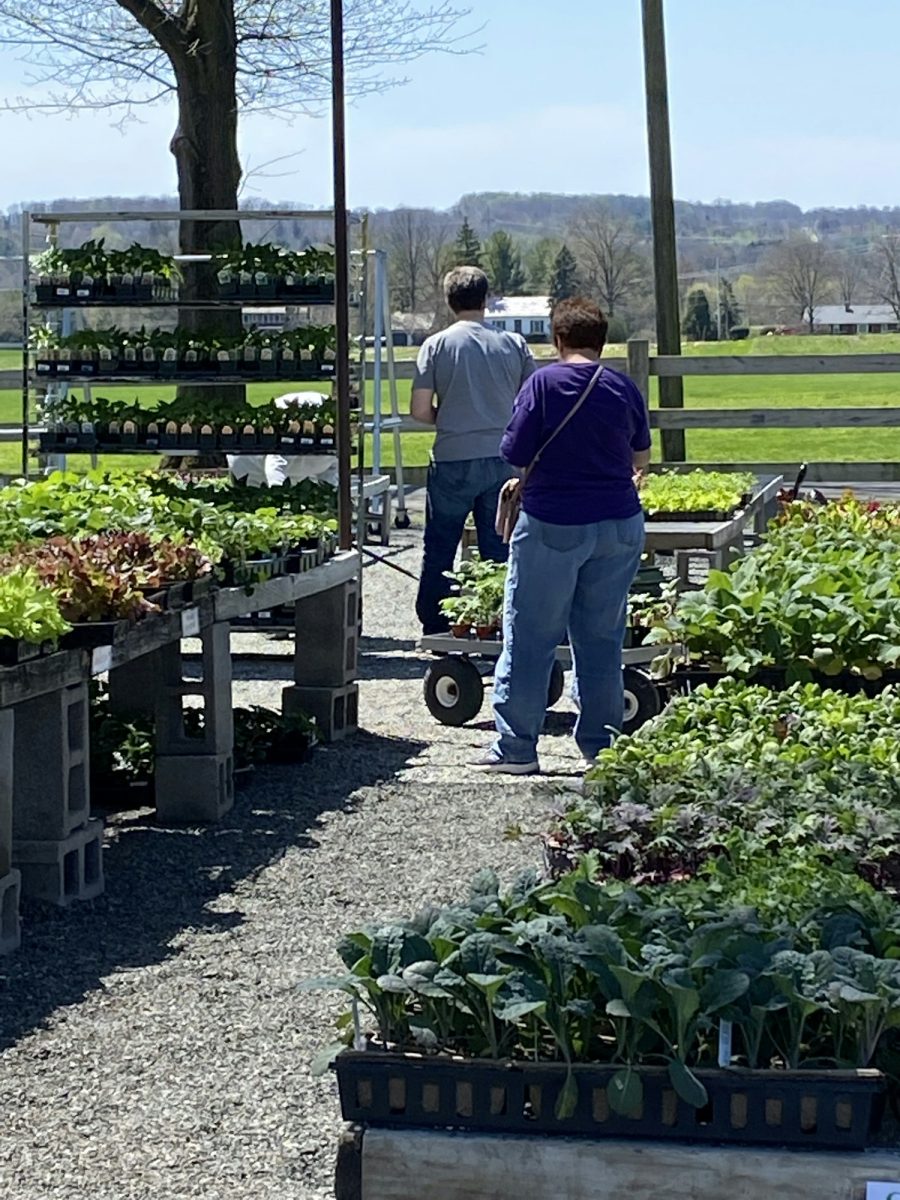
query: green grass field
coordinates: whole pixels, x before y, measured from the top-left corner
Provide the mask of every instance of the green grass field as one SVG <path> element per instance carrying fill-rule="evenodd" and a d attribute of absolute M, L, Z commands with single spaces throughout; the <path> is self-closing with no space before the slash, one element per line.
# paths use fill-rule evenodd
<path fill-rule="evenodd" d="M 825 407 L 892 407 L 900 404 L 900 378 L 890 374 L 852 375 L 821 374 L 805 376 L 717 377 L 685 379 L 685 403 L 688 408 Z M 800 459 L 855 462 L 900 460 L 900 429 L 757 430 L 687 431 L 688 459 L 693 462 L 794 462 Z M 784 337 L 752 338 L 744 342 L 691 344 L 685 347 L 685 355 L 733 355 L 900 353 L 900 335 L 872 335 L 853 337 Z M 402 442 L 406 465 L 425 465 L 433 438 L 431 434 L 404 434 Z M 249 401 L 263 402 L 279 392 L 315 388 L 309 384 L 249 384 Z M 18 391 L 0 391 L 0 424 L 19 421 L 21 398 Z M 15 443 L 0 445 L 0 473 L 10 474 L 18 471 L 20 451 Z M 137 387 L 133 393 L 145 404 L 175 395 L 172 387 Z M 0 351 L 0 370 L 19 368 L 22 359 L 17 351 Z M 102 461 L 111 465 L 146 466 L 146 460 L 132 456 L 110 456 Z M 382 464 L 394 464 L 393 437 L 384 434 Z M 410 382 L 399 382 L 401 412 L 408 411 Z M 390 411 L 387 382 L 382 384 L 382 412 Z M 613 357 L 624 356 L 624 346 L 611 346 L 607 353 Z M 651 380 L 651 407 L 657 405 L 656 380 Z M 551 348 L 540 346 L 534 348 L 539 358 L 549 356 Z M 397 358 L 412 358 L 416 352 L 402 349 Z M 370 383 L 367 401 L 371 412 L 372 394 Z M 369 439 L 366 458 L 371 459 L 371 443 Z"/>
<path fill-rule="evenodd" d="M 798 376 L 728 376 L 685 379 L 685 407 L 694 408 L 896 407 L 900 402 L 900 377 L 889 374 L 845 375 L 822 374 Z M 820 430 L 692 430 L 687 433 L 688 459 L 693 462 L 795 462 L 800 459 L 855 462 L 900 460 L 900 429 L 834 429 Z M 900 334 L 847 337 L 813 336 L 752 338 L 742 342 L 688 344 L 684 349 L 685 355 L 755 355 L 883 353 L 900 353 Z M 408 465 L 425 464 L 432 438 L 429 434 L 410 434 L 403 437 L 404 462 Z M 394 462 L 392 438 L 384 439 L 383 463 L 389 465 Z M 625 346 L 611 346 L 607 352 L 611 357 L 624 357 Z M 651 380 L 651 407 L 657 407 L 657 380 Z M 400 383 L 402 404 L 408 404 L 409 382 Z M 389 408 L 387 389 L 385 385 L 382 403 L 383 412 Z M 659 454 L 658 435 L 655 436 L 655 454 Z M 539 356 L 544 347 L 534 347 Z"/>

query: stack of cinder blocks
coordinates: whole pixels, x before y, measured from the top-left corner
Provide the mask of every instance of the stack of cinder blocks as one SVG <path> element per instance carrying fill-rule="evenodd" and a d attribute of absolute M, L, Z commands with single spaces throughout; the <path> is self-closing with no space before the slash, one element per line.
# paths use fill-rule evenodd
<path fill-rule="evenodd" d="M 359 579 L 354 579 L 323 592 L 298 600 L 295 606 L 295 627 L 294 686 L 284 689 L 282 701 L 284 714 L 303 712 L 315 718 L 322 741 L 333 742 L 354 733 L 358 726 L 358 693 L 357 676 L 361 605 Z"/>
<path fill-rule="evenodd" d="M 204 628 L 200 636 L 202 676 L 199 681 L 184 679 L 180 642 L 176 642 L 158 652 L 161 673 L 156 692 L 156 731 L 157 741 L 155 771 L 157 817 L 163 822 L 186 823 L 218 821 L 234 803 L 233 767 L 233 743 L 232 672 L 229 624 L 218 623 Z M 203 724 L 200 738 L 188 736 L 185 727 L 185 698 L 192 698 L 194 703 L 187 706 L 201 707 Z"/>
<path fill-rule="evenodd" d="M 13 754 L 13 710 L 0 711 L 0 955 L 17 950 L 20 941 L 19 902 L 21 879 L 19 871 L 12 868 Z"/>
<path fill-rule="evenodd" d="M 96 897 L 104 890 L 102 855 L 102 821 L 90 818 L 89 773 L 88 684 L 84 682 L 15 705 L 12 739 L 12 862 L 20 873 L 23 895 L 60 905 Z M 4 867 L 0 857 L 0 877 Z"/>

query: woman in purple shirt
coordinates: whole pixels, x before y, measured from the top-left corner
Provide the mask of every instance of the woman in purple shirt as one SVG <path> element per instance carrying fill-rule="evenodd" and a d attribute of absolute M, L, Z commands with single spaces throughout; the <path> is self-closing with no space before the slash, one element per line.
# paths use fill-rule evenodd
<path fill-rule="evenodd" d="M 592 761 L 623 723 L 622 655 L 628 591 L 639 565 L 644 539 L 643 515 L 634 478 L 649 465 L 651 440 L 644 398 L 629 378 L 604 367 L 578 411 L 548 446 L 530 473 L 523 495 L 522 510 L 512 538 L 503 617 L 504 644 L 495 677 L 494 708 L 498 739 L 476 766 L 484 771 L 518 774 L 538 772 L 537 741 L 544 721 L 550 677 L 556 649 L 568 634 L 573 656 L 576 698 L 581 708 L 574 736 L 584 757 Z M 514 467 L 526 469 L 574 407 L 596 374 L 609 325 L 598 307 L 587 300 L 560 301 L 553 312 L 552 333 L 560 361 L 537 372 L 521 387 L 500 453 Z"/>

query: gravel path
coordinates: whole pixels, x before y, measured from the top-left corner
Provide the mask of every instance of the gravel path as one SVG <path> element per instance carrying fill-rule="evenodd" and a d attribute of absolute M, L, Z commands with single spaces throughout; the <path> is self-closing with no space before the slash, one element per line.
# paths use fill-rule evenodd
<path fill-rule="evenodd" d="M 532 843 L 504 841 L 504 829 L 515 820 L 534 827 L 547 800 L 533 781 L 473 777 L 464 763 L 490 740 L 489 706 L 477 726 L 455 731 L 434 723 L 421 700 L 424 663 L 414 651 L 413 583 L 382 565 L 365 572 L 360 735 L 350 743 L 320 750 L 308 766 L 261 770 L 221 826 L 205 829 L 162 829 L 147 814 L 126 813 L 111 823 L 105 860 L 106 896 L 67 912 L 27 907 L 22 950 L 0 967 L 0 1195 L 25 1200 L 183 1200 L 325 1200 L 332 1195 L 331 1177 L 340 1116 L 333 1080 L 312 1080 L 307 1063 L 318 1048 L 332 1040 L 332 1022 L 341 1005 L 332 995 L 297 992 L 296 981 L 336 970 L 333 945 L 340 933 L 374 917 L 408 913 L 424 903 L 459 896 L 478 867 L 492 865 L 506 875 L 536 860 Z M 288 661 L 236 665 L 235 702 L 276 703 L 290 672 Z M 544 768 L 574 777 L 577 759 L 569 737 L 548 738 Z M 396 533 L 387 554 L 413 572 L 418 568 L 420 533 Z M 572 719 L 563 711 L 551 718 L 553 732 L 564 735 Z"/>

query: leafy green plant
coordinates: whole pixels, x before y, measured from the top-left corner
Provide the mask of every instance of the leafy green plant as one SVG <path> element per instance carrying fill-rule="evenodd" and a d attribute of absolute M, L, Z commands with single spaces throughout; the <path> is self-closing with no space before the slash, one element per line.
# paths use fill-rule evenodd
<path fill-rule="evenodd" d="M 447 577 L 452 581 L 453 589 L 452 594 L 441 602 L 441 608 L 453 625 L 472 625 L 482 627 L 498 627 L 501 621 L 506 573 L 506 565 L 482 560 L 475 552 L 471 558 L 461 563 L 456 571 L 447 573 Z"/>
<path fill-rule="evenodd" d="M 748 674 L 773 664 L 787 669 L 789 680 L 850 673 L 873 681 L 900 665 L 900 579 L 895 566 L 900 548 L 900 511 L 894 505 L 874 508 L 849 499 L 838 505 L 826 505 L 816 510 L 789 508 L 784 519 L 770 529 L 762 545 L 724 571 L 711 571 L 704 589 L 681 595 L 648 640 L 686 644 L 691 660 L 701 660 L 714 670 Z"/>
<path fill-rule="evenodd" d="M 374 923 L 345 935 L 337 949 L 348 974 L 307 984 L 338 987 L 370 1013 L 376 1045 L 387 1049 L 491 1058 L 610 1064 L 618 1069 L 607 1091 L 613 1108 L 633 1114 L 642 1104 L 641 1066 L 667 1065 L 673 1089 L 688 1103 L 701 1108 L 708 1098 L 698 1069 L 716 1066 L 718 1020 L 731 1020 L 738 1030 L 735 1065 L 786 1069 L 867 1065 L 876 1060 L 886 1033 L 900 1024 L 900 963 L 894 956 L 900 935 L 900 909 L 861 881 L 834 872 L 829 896 L 793 897 L 787 914 L 775 911 L 782 868 L 778 859 L 759 864 L 750 884 L 766 897 L 761 909 L 734 906 L 730 896 L 709 886 L 701 898 L 699 881 L 650 889 L 598 883 L 591 858 L 556 882 L 543 883 L 529 871 L 504 892 L 490 871 L 476 877 L 468 903 L 427 909 L 406 923 Z M 578 1088 L 571 1076 L 559 1099 L 557 1114 L 562 1119 L 574 1110 Z M 325 1061 L 349 1041 L 352 1020 L 346 1015 L 339 1024 L 344 1039 L 326 1052 Z"/>
<path fill-rule="evenodd" d="M 33 644 L 52 642 L 70 630 L 71 626 L 62 614 L 58 601 L 52 590 L 42 584 L 36 571 L 24 565 L 16 564 L 0 572 L 0 638 L 9 638 Z"/>
<path fill-rule="evenodd" d="M 713 859 L 747 862 L 780 849 L 791 855 L 807 850 L 826 863 L 840 858 L 880 887 L 894 886 L 900 878 L 900 695 L 891 688 L 871 699 L 798 684 L 782 693 L 728 679 L 674 700 L 662 715 L 601 753 L 586 778 L 583 796 L 570 799 L 553 819 L 545 843 L 554 867 L 565 870 L 581 852 L 591 851 L 607 878 L 656 882 L 692 876 Z"/>
<path fill-rule="evenodd" d="M 643 507 L 649 515 L 710 512 L 727 515 L 735 511 L 752 490 L 756 480 L 752 474 L 737 472 L 719 472 L 699 470 L 683 473 L 665 471 L 649 475 L 641 484 L 641 499 Z"/>

